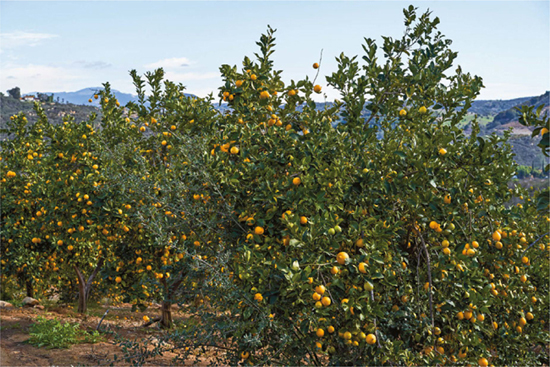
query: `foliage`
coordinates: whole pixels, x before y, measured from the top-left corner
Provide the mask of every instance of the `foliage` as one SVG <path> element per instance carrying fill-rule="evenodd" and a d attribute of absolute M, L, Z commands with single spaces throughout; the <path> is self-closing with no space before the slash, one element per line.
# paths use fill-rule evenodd
<path fill-rule="evenodd" d="M 185 359 L 218 348 L 213 364 L 283 364 L 394 365 L 548 363 L 547 356 L 536 351 L 550 342 L 545 316 L 549 313 L 548 214 L 543 191 L 531 196 L 523 186 L 507 187 L 516 172 L 509 132 L 481 137 L 477 117 L 471 121 L 471 134 L 466 137 L 460 125 L 483 86 L 481 79 L 452 66 L 458 54 L 450 49 L 451 42 L 437 30 L 439 21 L 428 12 L 419 15 L 412 6 L 404 10 L 405 32 L 401 38 L 365 39 L 362 58 L 339 55 L 337 70 L 325 78 L 328 85 L 338 90 L 342 98 L 320 110 L 312 97 L 323 89 L 308 77 L 285 84 L 273 62 L 276 30 L 270 28 L 260 39 L 255 59 L 244 58 L 242 67 L 221 65 L 223 83 L 217 96 L 230 107 L 222 114 L 212 108 L 212 95 L 204 99 L 185 96 L 183 86 L 165 80 L 162 68 L 141 77 L 131 71 L 139 100 L 123 109 L 112 95 L 108 82 L 97 96 L 101 102 L 101 119 L 52 125 L 37 104 L 38 123 L 30 126 L 23 113 L 13 117 L 7 131 L 10 137 L 2 146 L 1 178 L 8 191 L 2 194 L 6 210 L 2 214 L 2 264 L 24 281 L 62 286 L 78 275 L 81 299 L 87 299 L 94 275 L 100 274 L 99 290 L 144 309 L 151 300 L 163 301 L 161 326 L 172 327 L 170 307 L 174 302 L 182 305 L 193 320 L 177 325 L 162 338 Z M 165 349 L 122 341 L 126 359 L 138 354 L 134 361 L 137 365 Z M 548 127 L 548 120 L 532 107 L 523 107 L 523 121 L 535 126 L 536 135 Z M 547 129 L 539 146 L 548 154 Z M 80 273 L 92 274 L 83 290 L 86 279 Z M 512 198 L 526 199 L 510 206 Z"/>
<path fill-rule="evenodd" d="M 21 94 L 20 89 L 19 87 L 15 87 L 7 91 L 8 95 L 12 98 L 16 99 L 20 99 L 21 98 Z"/>
<path fill-rule="evenodd" d="M 69 348 L 71 345 L 79 343 L 97 343 L 103 341 L 103 338 L 99 332 L 95 330 L 91 332 L 88 332 L 81 329 L 78 323 L 72 324 L 68 322 L 62 323 L 56 319 L 49 319 L 39 316 L 34 324 L 30 328 L 30 338 L 28 342 L 33 345 L 40 348 L 54 349 L 55 348 Z"/>

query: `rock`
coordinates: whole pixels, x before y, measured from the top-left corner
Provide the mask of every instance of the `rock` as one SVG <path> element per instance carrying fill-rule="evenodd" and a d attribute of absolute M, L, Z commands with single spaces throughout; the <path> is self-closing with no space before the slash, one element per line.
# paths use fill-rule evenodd
<path fill-rule="evenodd" d="M 0 301 L 0 307 L 3 308 L 13 308 L 13 305 L 11 303 L 3 301 Z"/>
<path fill-rule="evenodd" d="M 30 307 L 34 306 L 39 304 L 39 301 L 31 297 L 25 297 L 22 302 L 23 306 Z"/>
<path fill-rule="evenodd" d="M 37 304 L 39 305 L 36 305 L 32 308 L 43 310 L 46 308 L 44 306 Z"/>

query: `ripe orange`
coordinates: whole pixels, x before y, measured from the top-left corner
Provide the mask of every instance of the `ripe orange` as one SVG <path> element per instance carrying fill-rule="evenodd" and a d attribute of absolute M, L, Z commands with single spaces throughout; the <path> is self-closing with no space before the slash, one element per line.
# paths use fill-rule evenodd
<path fill-rule="evenodd" d="M 321 299 L 321 303 L 325 306 L 329 306 L 331 304 L 331 300 L 330 298 L 325 296 Z"/>
<path fill-rule="evenodd" d="M 315 301 L 319 301 L 321 299 L 321 295 L 319 293 L 315 292 L 314 292 L 312 296 L 313 300 Z"/>
<path fill-rule="evenodd" d="M 298 177 L 295 177 L 292 181 L 293 184 L 297 186 L 298 185 L 300 185 L 301 181 L 302 180 Z"/>
<path fill-rule="evenodd" d="M 257 226 L 254 231 L 256 233 L 254 234 L 261 235 L 264 233 L 264 229 L 261 227 Z"/>
<path fill-rule="evenodd" d="M 404 117 L 407 115 L 407 111 L 405 109 L 401 109 L 399 112 L 399 116 Z"/>
<path fill-rule="evenodd" d="M 322 88 L 320 85 L 315 85 L 314 88 L 314 92 L 319 93 L 321 92 Z"/>
<path fill-rule="evenodd" d="M 324 330 L 320 328 L 318 328 L 316 332 L 316 335 L 319 337 L 323 337 L 324 335 Z"/>
<path fill-rule="evenodd" d="M 303 226 L 304 225 L 308 223 L 308 219 L 304 216 L 300 217 L 300 222 Z"/>
<path fill-rule="evenodd" d="M 445 155 L 447 152 L 448 151 L 444 148 L 440 148 L 439 150 L 439 154 L 441 155 Z"/>
<path fill-rule="evenodd" d="M 492 235 L 493 240 L 495 241 L 499 241 L 501 240 L 501 236 L 499 232 L 497 231 L 495 231 Z"/>
<path fill-rule="evenodd" d="M 370 345 L 372 345 L 376 343 L 376 339 L 377 340 L 375 335 L 373 334 L 368 334 L 366 338 L 366 342 Z"/>
<path fill-rule="evenodd" d="M 419 113 L 423 114 L 427 112 L 427 110 L 425 106 L 421 106 L 418 111 L 419 111 Z"/>
<path fill-rule="evenodd" d="M 314 63 L 313 66 L 314 69 L 318 69 L 319 68 L 319 64 L 318 63 Z"/>
<path fill-rule="evenodd" d="M 360 264 L 359 262 L 358 268 L 361 273 L 365 273 L 367 272 L 366 269 L 367 264 L 363 262 L 361 262 Z"/>
<path fill-rule="evenodd" d="M 482 367 L 487 367 L 489 363 L 487 359 L 485 358 L 480 358 L 478 361 L 479 366 Z"/>
<path fill-rule="evenodd" d="M 325 293 L 326 289 L 324 285 L 318 285 L 320 286 L 316 286 L 315 291 L 321 295 L 323 295 Z"/>
<path fill-rule="evenodd" d="M 344 265 L 349 258 L 349 255 L 345 252 L 341 252 L 337 254 L 337 261 L 340 265 Z"/>

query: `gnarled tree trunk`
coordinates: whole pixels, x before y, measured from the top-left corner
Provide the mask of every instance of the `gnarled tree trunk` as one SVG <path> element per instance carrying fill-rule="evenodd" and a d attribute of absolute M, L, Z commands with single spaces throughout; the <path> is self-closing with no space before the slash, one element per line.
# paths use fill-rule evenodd
<path fill-rule="evenodd" d="M 85 313 L 87 310 L 87 302 L 91 293 L 92 285 L 93 280 L 99 271 L 103 264 L 103 259 L 100 259 L 96 267 L 86 282 L 84 276 L 78 266 L 74 265 L 78 280 L 79 295 L 78 302 L 78 313 Z"/>

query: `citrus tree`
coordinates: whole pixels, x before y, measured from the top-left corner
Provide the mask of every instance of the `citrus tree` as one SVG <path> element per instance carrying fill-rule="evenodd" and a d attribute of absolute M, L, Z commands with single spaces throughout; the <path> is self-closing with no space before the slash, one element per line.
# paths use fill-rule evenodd
<path fill-rule="evenodd" d="M 12 202 L 15 206 L 13 210 L 3 211 L 6 215 L 2 230 L 7 242 L 5 253 L 15 254 L 15 261 L 10 261 L 24 273 L 31 272 L 29 265 L 34 264 L 32 274 L 33 278 L 46 279 L 56 273 L 59 284 L 54 284 L 59 292 L 71 278 L 77 280 L 79 292 L 78 312 L 85 312 L 93 281 L 115 245 L 120 242 L 129 229 L 124 223 L 125 218 L 117 192 L 101 189 L 110 179 L 101 174 L 102 167 L 110 164 L 98 158 L 99 152 L 121 142 L 129 137 L 130 126 L 122 116 L 123 111 L 107 85 L 101 97 L 103 120 L 97 123 L 93 114 L 88 121 L 75 122 L 73 118 L 67 117 L 61 125 L 51 125 L 39 104 L 34 105 L 39 121 L 31 127 L 26 127 L 26 117 L 20 116 L 15 118 L 9 132 L 15 138 L 6 140 L 7 171 L 6 175 L 15 189 L 6 200 L 10 210 Z M 10 244 L 16 240 L 24 242 L 16 246 L 20 254 L 8 250 Z M 32 195 L 32 200 L 16 196 L 19 190 L 25 195 Z M 21 154 L 21 149 L 28 150 L 26 156 Z M 18 210 L 22 216 L 17 220 Z M 18 265 L 22 261 L 28 264 Z"/>
<path fill-rule="evenodd" d="M 242 71 L 226 65 L 220 69 L 225 82 L 219 94 L 233 109 L 223 120 L 223 128 L 212 140 L 211 163 L 218 175 L 223 194 L 234 204 L 235 217 L 248 226 L 227 228 L 240 236 L 235 242 L 237 254 L 230 265 L 232 280 L 246 294 L 240 298 L 226 297 L 226 303 L 234 318 L 236 326 L 225 336 L 235 344 L 231 362 L 244 359 L 251 363 L 422 364 L 444 363 L 489 365 L 520 361 L 530 364 L 545 358 L 534 347 L 549 343 L 544 317 L 549 307 L 545 281 L 548 251 L 529 256 L 526 247 L 541 236 L 546 220 L 526 203 L 521 208 L 504 205 L 513 195 L 507 185 L 515 171 L 507 134 L 481 137 L 475 119 L 470 137 L 457 126 L 482 87 L 482 80 L 452 66 L 457 54 L 449 49 L 451 43 L 436 29 L 439 19 L 405 8 L 405 35 L 400 39 L 385 37 L 380 50 L 373 39 L 365 39 L 363 65 L 354 57 L 338 56 L 338 70 L 327 78 L 327 83 L 342 93 L 342 101 L 318 112 L 310 96 L 323 90 L 308 79 L 284 85 L 270 58 L 274 45 L 273 30 L 261 37 L 257 63 L 245 58 Z"/>
<path fill-rule="evenodd" d="M 27 296 L 35 297 L 35 290 L 42 289 L 47 285 L 51 272 L 58 269 L 52 249 L 50 236 L 44 236 L 44 217 L 46 213 L 44 207 L 47 201 L 41 189 L 41 183 L 48 178 L 44 175 L 43 162 L 45 150 L 44 141 L 44 136 L 47 125 L 44 119 L 40 119 L 36 124 L 30 125 L 24 114 L 19 114 L 11 117 L 7 124 L 7 128 L 2 132 L 7 138 L 1 142 L 1 164 L 0 168 L 2 187 L 1 199 L 2 203 L 1 221 L 2 267 L 2 277 L 14 276 L 26 291 Z"/>
<path fill-rule="evenodd" d="M 108 176 L 112 179 L 108 190 L 118 192 L 133 212 L 129 217 L 132 226 L 124 243 L 117 247 L 103 275 L 117 281 L 126 301 L 134 302 L 139 307 L 144 308 L 148 300 L 162 301 L 162 315 L 146 323 L 159 322 L 164 329 L 172 326 L 171 306 L 176 303 L 203 301 L 204 294 L 202 285 L 208 282 L 208 272 L 216 258 L 222 254 L 221 238 L 225 236 L 223 225 L 229 210 L 219 193 L 206 164 L 205 140 L 218 122 L 218 113 L 213 107 L 210 99 L 200 99 L 184 95 L 182 86 L 163 80 L 163 69 L 145 75 L 147 82 L 133 71 L 131 72 L 138 95 L 138 102 L 128 104 L 128 115 L 134 130 L 139 132 L 137 137 L 117 146 L 112 150 L 104 150 L 105 159 L 113 162 Z M 145 83 L 152 92 L 150 96 L 144 96 Z"/>

